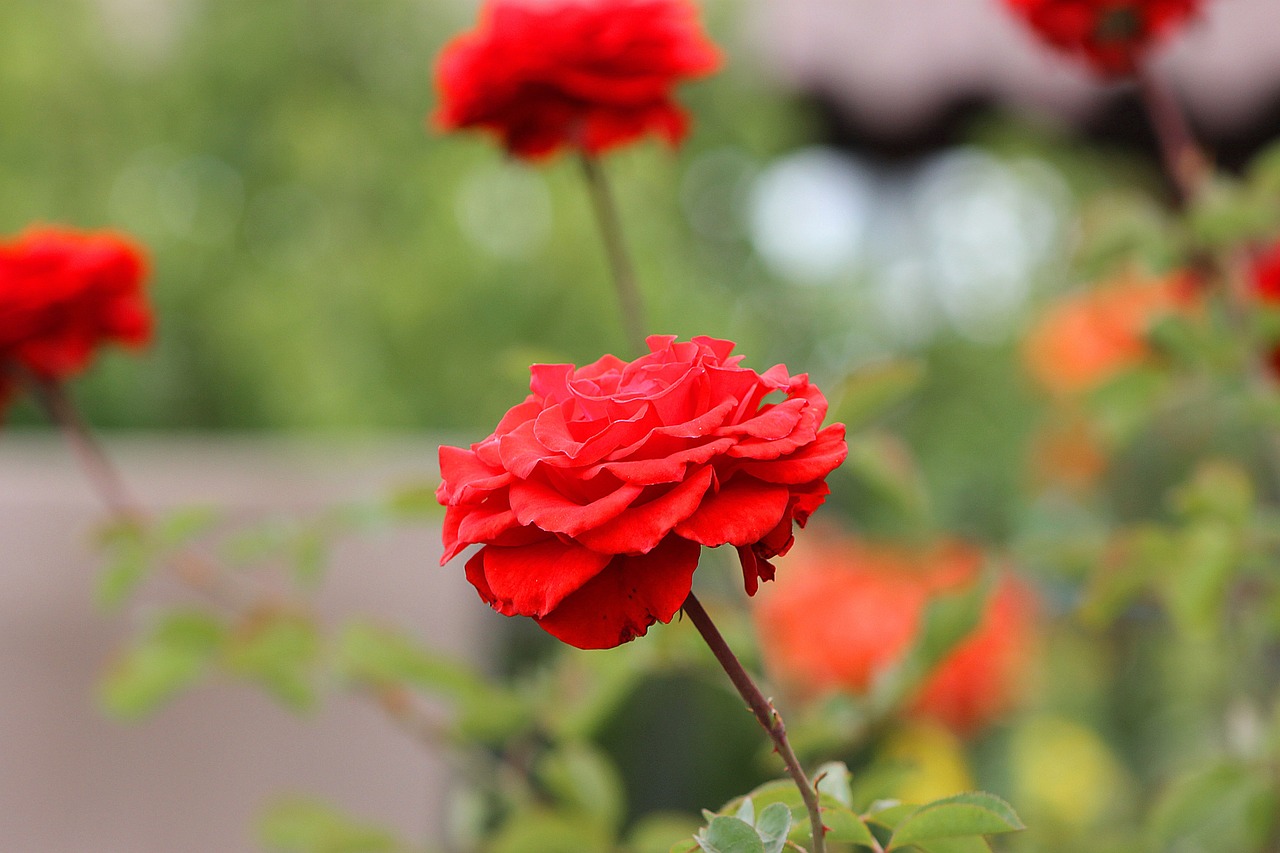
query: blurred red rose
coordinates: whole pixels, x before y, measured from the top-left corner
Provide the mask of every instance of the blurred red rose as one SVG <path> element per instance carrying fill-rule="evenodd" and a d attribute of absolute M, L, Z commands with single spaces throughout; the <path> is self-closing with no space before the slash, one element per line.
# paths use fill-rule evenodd
<path fill-rule="evenodd" d="M 1195 302 L 1196 285 L 1190 275 L 1179 274 L 1163 278 L 1126 275 L 1091 290 L 1065 297 L 1049 309 L 1029 334 L 1024 351 L 1028 370 L 1048 390 L 1068 397 L 1088 392 L 1124 371 L 1137 366 L 1153 354 L 1147 338 L 1150 329 L 1162 317 L 1191 309 Z"/>
<path fill-rule="evenodd" d="M 147 267 L 143 252 L 127 238 L 110 232 L 84 232 L 54 228 L 32 228 L 14 239 L 0 242 L 0 399 L 12 391 L 13 378 L 4 375 L 17 367 L 46 380 L 63 380 L 85 370 L 99 345 L 110 342 L 139 347 L 149 341 L 153 319 L 142 289 Z"/>
<path fill-rule="evenodd" d="M 581 369 L 568 364 L 533 366 L 530 396 L 504 416 L 493 435 L 467 449 L 445 446 L 440 449 L 442 481 L 436 496 L 446 507 L 443 564 L 471 544 L 484 545 L 466 564 L 466 576 L 486 602 L 505 615 L 530 615 L 549 633 L 579 648 L 610 648 L 644 634 L 653 621 L 669 622 L 687 597 L 702 546 L 733 545 L 738 550 L 748 594 L 775 574 L 769 559 L 790 549 L 793 522 L 803 525 L 829 492 L 824 479 L 847 456 L 843 424 L 821 428 L 828 402 L 805 375 L 791 376 L 781 364 L 761 374 L 740 366 L 732 343 L 700 336 L 685 344 L 666 336 L 649 337 L 650 353 L 630 363 L 609 355 Z M 786 397 L 778 402 L 765 401 L 772 393 Z"/>
<path fill-rule="evenodd" d="M 810 697 L 838 691 L 865 693 L 879 673 L 899 659 L 916 636 L 924 609 L 933 596 L 975 582 L 983 560 L 980 550 L 956 541 L 920 550 L 829 537 L 810 541 L 793 553 L 786 572 L 768 598 L 756 601 L 754 609 L 763 655 L 776 680 L 799 695 Z M 911 714 L 936 719 L 959 733 L 971 733 L 1006 711 L 1016 698 L 1018 682 L 1027 665 L 1033 624 L 1034 600 L 1029 590 L 1009 576 L 1003 577 L 977 629 L 950 654 L 927 679 L 911 706 Z"/>
<path fill-rule="evenodd" d="M 478 29 L 455 38 L 443 51 L 437 64 L 437 87 L 442 101 L 435 119 L 443 129 L 478 127 L 493 131 L 512 154 L 528 158 L 547 156 L 565 146 L 596 154 L 654 132 L 676 145 L 686 133 L 689 118 L 673 100 L 672 89 L 682 80 L 712 73 L 720 64 L 719 52 L 699 28 L 694 7 L 686 0 L 492 0 L 486 5 Z"/>
<path fill-rule="evenodd" d="M 1006 0 L 1007 4 L 1028 22 L 1041 39 L 1056 48 L 1084 60 L 1098 73 L 1104 76 L 1124 76 L 1134 73 L 1152 47 L 1183 24 L 1198 11 L 1202 0 Z"/>
<path fill-rule="evenodd" d="M 1280 308 L 1280 241 L 1278 241 L 1255 257 L 1252 266 L 1253 289 L 1260 302 L 1273 308 Z M 1280 377 L 1280 344 L 1273 347 L 1268 357 L 1268 361 L 1274 374 Z"/>

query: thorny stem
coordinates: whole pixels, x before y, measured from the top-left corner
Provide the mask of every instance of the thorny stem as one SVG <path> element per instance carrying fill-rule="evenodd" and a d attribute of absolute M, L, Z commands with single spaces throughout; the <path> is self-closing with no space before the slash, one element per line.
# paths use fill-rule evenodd
<path fill-rule="evenodd" d="M 813 853 L 825 853 L 825 834 L 816 787 L 809 781 L 787 738 L 783 721 L 769 699 L 765 697 L 726 642 L 695 595 L 691 592 L 683 604 L 683 610 L 700 633 L 740 694 L 774 743 L 776 751 L 783 760 L 789 774 L 799 789 L 809 814 L 813 837 Z"/>
<path fill-rule="evenodd" d="M 626 248 L 620 216 L 609 182 L 599 160 L 594 155 L 584 152 L 580 158 L 606 252 L 618 300 L 625 333 L 634 356 L 647 352 L 645 329 L 647 325 L 644 308 L 639 291 L 634 267 Z"/>

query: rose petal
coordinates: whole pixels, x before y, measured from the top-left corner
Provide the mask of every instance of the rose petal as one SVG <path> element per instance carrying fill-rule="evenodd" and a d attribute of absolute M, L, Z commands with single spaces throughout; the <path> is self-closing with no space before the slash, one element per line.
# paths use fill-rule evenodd
<path fill-rule="evenodd" d="M 683 482 L 670 489 L 664 494 L 645 503 L 632 506 L 616 518 L 594 529 L 585 531 L 576 537 L 581 544 L 596 551 L 611 554 L 639 554 L 652 550 L 680 523 L 694 513 L 713 482 L 714 471 L 708 466 L 700 469 Z"/>
<path fill-rule="evenodd" d="M 442 482 L 437 490 L 437 498 L 442 504 L 451 505 L 482 500 L 485 494 L 509 484 L 513 479 L 510 473 L 485 465 L 473 451 L 451 446 L 441 446 L 439 450 L 439 464 Z"/>
<path fill-rule="evenodd" d="M 682 605 L 689 594 L 700 551 L 699 545 L 671 536 L 646 555 L 615 557 L 608 566 L 580 589 L 562 601 L 559 606 L 537 621 L 542 628 L 564 642 L 582 649 L 598 649 L 611 648 L 643 635 L 654 621 L 669 622 Z"/>
<path fill-rule="evenodd" d="M 805 483 L 825 477 L 846 460 L 848 449 L 845 440 L 845 428 L 843 424 L 834 424 L 820 431 L 813 442 L 792 454 L 774 460 L 743 461 L 742 470 L 749 472 L 752 477 L 772 483 L 791 484 Z"/>
<path fill-rule="evenodd" d="M 540 542 L 516 547 L 488 546 L 484 548 L 483 570 L 487 587 L 491 591 L 493 608 L 506 615 L 542 616 L 554 608 L 567 596 L 581 587 L 609 563 L 610 555 L 598 553 L 553 537 Z"/>
<path fill-rule="evenodd" d="M 735 445 L 732 438 L 720 438 L 686 449 L 671 452 L 655 458 L 628 459 L 622 458 L 616 461 L 606 461 L 583 471 L 584 478 L 591 479 L 605 472 L 613 475 L 626 482 L 644 485 L 652 485 L 676 482 L 687 478 L 687 470 L 690 465 L 700 465 L 726 452 Z"/>
<path fill-rule="evenodd" d="M 509 494 L 510 504 L 521 524 L 534 525 L 544 530 L 575 537 L 587 530 L 598 527 L 620 515 L 644 490 L 643 486 L 623 483 L 614 491 L 592 502 L 581 504 L 572 500 L 546 483 L 536 480 L 522 480 L 512 484 Z"/>
<path fill-rule="evenodd" d="M 695 513 L 674 527 L 678 535 L 709 547 L 714 547 L 725 544 L 750 545 L 759 541 L 778 525 L 788 510 L 789 492 L 786 486 L 766 483 L 741 474 L 722 484 L 718 492 L 705 498 Z"/>

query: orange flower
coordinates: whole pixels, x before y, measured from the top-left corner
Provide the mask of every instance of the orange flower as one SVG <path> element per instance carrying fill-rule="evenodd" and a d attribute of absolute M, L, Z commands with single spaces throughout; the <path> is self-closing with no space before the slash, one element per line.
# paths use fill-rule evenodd
<path fill-rule="evenodd" d="M 754 610 L 765 659 L 777 681 L 805 698 L 840 691 L 865 693 L 878 674 L 900 658 L 916 636 L 924 609 L 934 595 L 964 587 L 975 580 L 983 560 L 980 550 L 955 540 L 919 550 L 830 538 L 796 547 L 770 596 L 757 599 Z M 1026 666 L 1034 605 L 1029 589 L 1007 575 L 1000 582 L 977 629 L 942 662 L 922 686 L 910 709 L 912 714 L 932 718 L 961 733 L 972 733 L 1008 709 L 1016 697 L 1016 682 Z"/>
<path fill-rule="evenodd" d="M 1124 276 L 1097 289 L 1067 297 L 1050 309 L 1028 336 L 1025 353 L 1028 368 L 1033 376 L 1050 391 L 1066 396 L 1077 395 L 1094 389 L 1125 370 L 1135 367 L 1153 355 L 1146 335 L 1159 318 L 1185 310 L 1190 304 L 1194 286 L 1188 273 L 1162 278 Z"/>

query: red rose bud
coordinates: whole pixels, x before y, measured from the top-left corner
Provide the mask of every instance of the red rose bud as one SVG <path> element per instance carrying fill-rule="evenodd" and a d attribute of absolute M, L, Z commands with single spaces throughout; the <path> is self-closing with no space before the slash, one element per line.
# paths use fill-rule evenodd
<path fill-rule="evenodd" d="M 847 456 L 843 424 L 821 427 L 828 403 L 806 375 L 790 376 L 782 364 L 760 374 L 741 366 L 730 342 L 700 336 L 685 344 L 667 336 L 649 337 L 650 353 L 630 363 L 609 355 L 581 369 L 567 364 L 533 366 L 530 397 L 505 415 L 492 435 L 467 449 L 441 446 L 439 501 L 446 506 L 443 564 L 470 545 L 483 545 L 466 563 L 466 575 L 483 599 L 501 614 L 531 616 L 549 633 L 578 648 L 611 648 L 644 634 L 654 621 L 669 622 L 688 596 L 702 546 L 732 545 L 737 549 L 748 594 L 775 575 L 770 559 L 788 552 L 794 522 L 802 527 L 828 494 L 825 479 Z"/>
<path fill-rule="evenodd" d="M 685 0 L 493 0 L 485 6 L 478 29 L 455 38 L 442 52 L 436 70 L 440 104 L 435 120 L 445 130 L 478 127 L 494 132 L 511 154 L 526 158 L 540 158 L 567 146 L 596 154 L 653 132 L 677 145 L 687 132 L 688 116 L 674 101 L 672 91 L 678 82 L 714 72 L 720 65 L 719 52 L 700 30 L 694 7 Z"/>
<path fill-rule="evenodd" d="M 84 232 L 52 228 L 33 228 L 12 240 L 0 242 L 0 402 L 12 392 L 14 369 L 23 369 L 44 380 L 59 381 L 75 375 L 87 368 L 100 344 L 113 342 L 135 347 L 149 342 L 153 320 L 142 289 L 148 268 L 142 251 L 127 238 L 108 232 Z"/>
<path fill-rule="evenodd" d="M 934 596 L 975 582 L 982 563 L 982 552 L 964 543 L 950 542 L 921 550 L 829 538 L 807 542 L 792 555 L 787 572 L 767 599 L 757 601 L 754 610 L 764 656 L 777 681 L 804 698 L 843 691 L 858 694 L 866 692 L 881 672 L 896 662 L 915 639 L 925 607 Z M 977 628 L 928 676 L 909 709 L 913 715 L 934 719 L 963 734 L 974 732 L 1010 709 L 1027 666 L 1035 605 L 1030 590 L 1007 575 L 1000 582 Z"/>
<path fill-rule="evenodd" d="M 1006 0 L 1007 4 L 1026 21 L 1043 41 L 1057 49 L 1085 61 L 1099 74 L 1106 77 L 1128 76 L 1134 73 L 1154 46 L 1181 26 L 1199 10 L 1202 0 Z"/>

